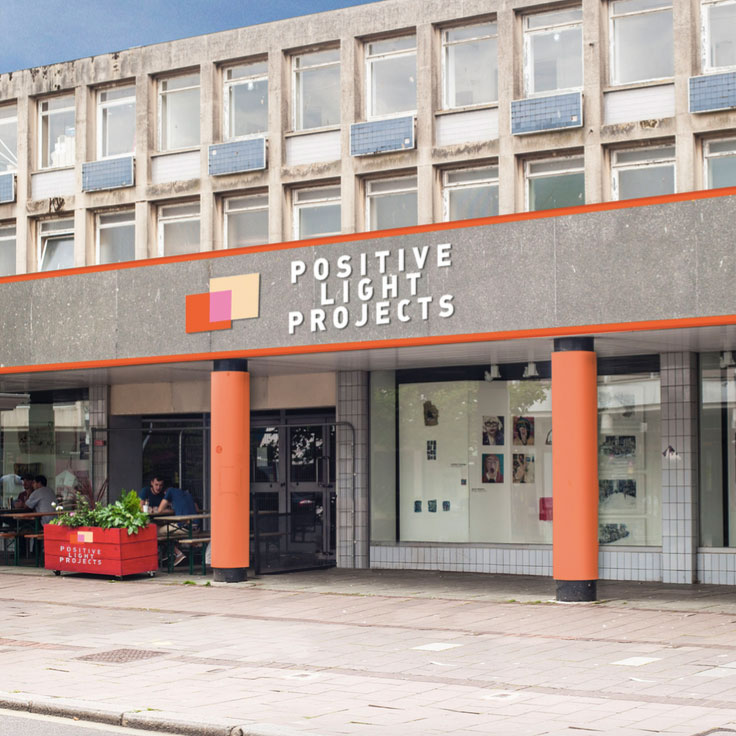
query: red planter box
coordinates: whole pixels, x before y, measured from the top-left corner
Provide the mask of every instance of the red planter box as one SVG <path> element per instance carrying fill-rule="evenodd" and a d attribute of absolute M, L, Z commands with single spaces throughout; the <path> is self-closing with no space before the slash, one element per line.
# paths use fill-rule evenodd
<path fill-rule="evenodd" d="M 45 568 L 58 571 L 82 572 L 116 576 L 122 576 L 157 571 L 158 565 L 157 530 L 155 524 L 150 524 L 135 534 L 129 535 L 126 529 L 104 529 L 97 527 L 80 527 L 74 528 L 46 523 L 44 530 Z"/>

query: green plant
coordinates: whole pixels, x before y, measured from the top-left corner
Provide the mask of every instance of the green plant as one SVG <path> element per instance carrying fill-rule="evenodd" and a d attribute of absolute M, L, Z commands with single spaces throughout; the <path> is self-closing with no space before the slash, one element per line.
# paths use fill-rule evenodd
<path fill-rule="evenodd" d="M 85 496 L 78 494 L 77 499 L 77 508 L 73 511 L 63 513 L 50 523 L 71 527 L 93 526 L 107 529 L 112 528 L 126 528 L 129 535 L 135 534 L 149 523 L 149 516 L 140 510 L 139 498 L 135 490 L 131 490 L 117 501 L 106 506 L 96 505 L 93 509 Z"/>

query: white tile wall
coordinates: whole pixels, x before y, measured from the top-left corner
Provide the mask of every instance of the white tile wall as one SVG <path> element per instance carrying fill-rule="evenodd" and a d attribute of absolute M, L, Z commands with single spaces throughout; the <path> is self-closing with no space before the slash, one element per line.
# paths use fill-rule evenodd
<path fill-rule="evenodd" d="M 107 428 L 108 402 L 108 386 L 90 386 L 89 391 L 89 415 L 90 427 Z M 108 479 L 108 465 L 107 442 L 102 446 L 91 448 L 93 464 L 94 489 L 96 493 Z M 94 433 L 92 437 L 107 441 L 107 433 Z M 121 489 L 111 489 L 116 493 Z M 108 501 L 109 497 L 102 500 Z"/>
<path fill-rule="evenodd" d="M 608 92 L 604 96 L 604 125 L 643 120 L 673 117 L 675 113 L 675 89 L 673 84 L 647 87 Z"/>
<path fill-rule="evenodd" d="M 154 184 L 182 180 L 196 179 L 200 177 L 200 150 L 153 156 L 151 162 L 151 179 Z"/>
<path fill-rule="evenodd" d="M 341 156 L 341 135 L 340 130 L 293 136 L 286 139 L 286 165 L 291 166 L 338 160 Z"/>
<path fill-rule="evenodd" d="M 700 549 L 697 554 L 697 574 L 699 582 L 707 584 L 713 584 L 736 585 L 736 549 Z"/>
<path fill-rule="evenodd" d="M 65 168 L 62 169 L 40 172 L 31 175 L 31 185 L 32 199 L 41 199 L 74 194 L 76 189 L 75 168 Z"/>
<path fill-rule="evenodd" d="M 498 108 L 443 114 L 436 117 L 436 145 L 441 146 L 470 142 L 498 139 Z"/>

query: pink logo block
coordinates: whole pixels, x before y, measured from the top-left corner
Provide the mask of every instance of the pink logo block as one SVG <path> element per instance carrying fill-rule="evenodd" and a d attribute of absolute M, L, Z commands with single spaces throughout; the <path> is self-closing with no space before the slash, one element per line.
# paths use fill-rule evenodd
<path fill-rule="evenodd" d="M 215 322 L 231 320 L 232 308 L 232 291 L 226 291 L 210 292 L 210 321 Z"/>

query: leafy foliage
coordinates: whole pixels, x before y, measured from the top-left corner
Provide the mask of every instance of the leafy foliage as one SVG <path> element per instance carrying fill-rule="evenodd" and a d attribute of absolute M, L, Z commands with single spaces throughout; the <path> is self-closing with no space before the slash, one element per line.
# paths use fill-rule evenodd
<path fill-rule="evenodd" d="M 77 494 L 77 509 L 61 514 L 50 523 L 75 528 L 75 527 L 92 526 L 106 529 L 113 528 L 126 528 L 129 535 L 134 534 L 149 524 L 149 516 L 140 510 L 139 498 L 135 490 L 131 490 L 117 501 L 106 506 L 96 505 L 93 509 L 85 496 Z"/>

